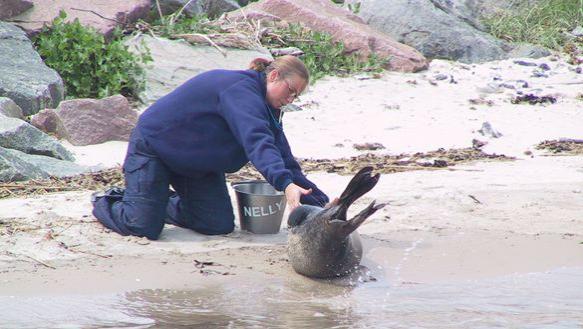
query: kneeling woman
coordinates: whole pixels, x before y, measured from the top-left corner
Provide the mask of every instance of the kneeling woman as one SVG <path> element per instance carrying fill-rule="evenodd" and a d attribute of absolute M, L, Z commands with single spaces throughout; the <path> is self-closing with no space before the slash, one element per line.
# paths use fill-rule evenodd
<path fill-rule="evenodd" d="M 284 191 L 288 206 L 293 209 L 301 204 L 324 206 L 329 198 L 305 177 L 292 154 L 280 122 L 280 107 L 293 101 L 305 88 L 309 82 L 309 74 L 303 63 L 293 56 L 282 56 L 271 62 L 259 59 L 252 62 L 250 70 L 212 70 L 196 76 L 156 102 L 142 114 L 131 136 L 123 167 L 126 189 L 113 188 L 92 197 L 94 216 L 105 226 L 123 235 L 145 236 L 149 239 L 158 239 L 165 222 L 210 235 L 231 233 L 234 228 L 234 216 L 224 174 L 237 171 L 250 161 L 276 190 Z M 169 185 L 176 191 L 170 193 Z"/>

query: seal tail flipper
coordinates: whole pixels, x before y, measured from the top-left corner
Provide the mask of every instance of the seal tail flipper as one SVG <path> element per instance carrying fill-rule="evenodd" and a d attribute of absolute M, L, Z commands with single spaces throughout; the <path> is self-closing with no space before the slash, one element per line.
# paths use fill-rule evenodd
<path fill-rule="evenodd" d="M 352 203 L 369 191 L 377 184 L 380 177 L 379 173 L 372 175 L 373 168 L 370 165 L 361 169 L 351 180 L 341 195 L 338 201 L 338 208 L 335 218 L 343 220 L 346 220 L 346 214 L 349 207 Z"/>
<path fill-rule="evenodd" d="M 363 222 L 377 211 L 387 205 L 382 203 L 380 204 L 375 204 L 375 200 L 367 207 L 354 217 L 347 221 L 343 223 L 342 229 L 342 233 L 347 236 L 357 229 Z"/>

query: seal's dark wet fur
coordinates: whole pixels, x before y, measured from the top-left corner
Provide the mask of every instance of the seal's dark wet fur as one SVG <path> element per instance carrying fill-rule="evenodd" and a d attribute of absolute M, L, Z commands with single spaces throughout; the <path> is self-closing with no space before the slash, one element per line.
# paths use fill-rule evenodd
<path fill-rule="evenodd" d="M 374 201 L 367 207 L 353 218 L 347 221 L 347 210 L 351 204 L 374 187 L 380 178 L 380 174 L 372 175 L 372 167 L 365 167 L 355 175 L 341 195 L 337 203 L 327 208 L 311 206 L 301 206 L 292 211 L 288 220 L 290 231 L 288 242 L 288 253 L 291 264 L 295 271 L 306 276 L 318 278 L 331 278 L 343 276 L 358 268 L 362 255 L 362 247 L 357 229 L 364 221 L 378 210 L 385 206 L 385 204 L 376 205 Z"/>

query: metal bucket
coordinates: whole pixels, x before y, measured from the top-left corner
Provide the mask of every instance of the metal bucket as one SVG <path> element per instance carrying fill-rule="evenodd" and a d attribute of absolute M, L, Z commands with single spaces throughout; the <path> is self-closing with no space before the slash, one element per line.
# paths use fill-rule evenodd
<path fill-rule="evenodd" d="M 235 192 L 237 200 L 239 217 L 241 229 L 258 234 L 274 234 L 279 232 L 286 204 L 286 201 L 284 193 L 277 191 L 268 183 L 264 181 L 246 181 L 242 182 L 233 182 L 232 186 Z"/>

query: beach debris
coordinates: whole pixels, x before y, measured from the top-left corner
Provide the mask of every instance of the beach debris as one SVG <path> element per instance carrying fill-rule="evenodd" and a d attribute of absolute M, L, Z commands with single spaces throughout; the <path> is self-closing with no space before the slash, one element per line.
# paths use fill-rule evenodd
<path fill-rule="evenodd" d="M 420 152 L 413 154 L 385 155 L 376 155 L 371 152 L 348 158 L 332 159 L 298 159 L 305 173 L 319 172 L 337 173 L 341 175 L 353 175 L 365 165 L 373 165 L 378 172 L 385 173 L 393 173 L 416 170 L 458 170 L 450 167 L 459 164 L 478 161 L 491 160 L 506 161 L 515 159 L 504 155 L 488 154 L 471 147 L 460 149 L 441 149 L 424 153 Z M 113 186 L 124 186 L 124 178 L 120 166 L 96 172 L 77 175 L 72 177 L 43 179 L 6 183 L 0 183 L 0 199 L 7 198 L 36 196 L 55 192 L 72 191 L 90 191 L 101 190 Z M 252 165 L 248 164 L 237 172 L 227 174 L 227 182 L 238 181 L 264 179 Z M 418 164 L 421 158 L 427 160 L 422 163 L 429 163 L 429 159 L 444 159 L 447 163 L 447 167 L 442 168 Z M 8 227 L 0 223 L 0 234 L 13 234 L 21 229 L 13 226 Z M 26 226 L 26 230 L 39 229 L 42 227 L 30 227 Z M 85 221 L 89 223 L 95 221 Z M 106 228 L 102 229 L 107 232 Z"/>
<path fill-rule="evenodd" d="M 477 131 L 484 136 L 485 136 L 493 138 L 498 138 L 504 135 L 501 133 L 495 130 L 489 122 L 483 122 L 482 125 L 482 127 Z"/>
<path fill-rule="evenodd" d="M 532 105 L 539 104 L 544 104 L 549 103 L 553 104 L 556 103 L 557 99 L 556 97 L 548 95 L 546 96 L 539 96 L 532 94 L 528 93 L 530 94 L 520 95 L 512 98 L 511 103 L 513 104 L 528 103 Z"/>
<path fill-rule="evenodd" d="M 478 97 L 480 98 L 470 99 L 468 100 L 470 104 L 477 105 L 482 105 L 493 106 L 494 104 L 495 103 L 491 100 L 487 100 L 483 97 Z"/>
<path fill-rule="evenodd" d="M 470 197 L 474 202 L 478 204 L 482 204 L 482 202 L 476 198 L 476 197 L 472 195 L 468 195 L 468 197 Z"/>
<path fill-rule="evenodd" d="M 476 149 L 480 149 L 484 146 L 488 144 L 487 142 L 478 140 L 479 139 L 472 139 L 472 148 Z"/>
<path fill-rule="evenodd" d="M 540 67 L 538 68 L 544 71 L 546 71 L 550 70 L 550 69 L 549 65 L 545 63 L 541 63 L 538 67 Z"/>
<path fill-rule="evenodd" d="M 456 84 L 457 84 L 457 82 L 454 77 L 453 75 L 440 73 L 433 76 L 433 78 L 434 80 L 439 81 L 448 80 L 449 78 L 449 83 Z M 430 79 L 430 83 L 432 82 Z"/>
<path fill-rule="evenodd" d="M 448 79 L 449 76 L 446 74 L 441 73 L 434 76 L 435 81 L 436 80 L 439 81 Z"/>
<path fill-rule="evenodd" d="M 194 259 L 194 264 L 195 268 L 199 269 L 199 273 L 205 276 L 207 276 L 211 274 L 226 275 L 233 275 L 236 273 L 227 272 L 229 271 L 222 271 L 211 269 L 205 268 L 208 266 L 224 266 L 224 265 L 211 261 L 201 261 Z"/>
<path fill-rule="evenodd" d="M 514 63 L 522 66 L 539 66 L 536 63 L 532 62 L 525 61 L 521 60 L 515 60 Z"/>
<path fill-rule="evenodd" d="M 284 48 L 273 48 L 269 49 L 270 53 L 274 56 L 281 56 L 286 55 L 299 56 L 304 55 L 304 51 L 296 47 L 286 47 Z"/>
<path fill-rule="evenodd" d="M 542 71 L 538 70 L 533 70 L 533 72 L 531 76 L 531 77 L 540 78 L 546 78 L 549 76 Z"/>
<path fill-rule="evenodd" d="M 510 81 L 504 82 L 499 84 L 499 86 L 505 88 L 510 89 L 529 88 L 529 85 L 527 81 L 523 80 L 512 80 L 514 81 Z"/>
<path fill-rule="evenodd" d="M 366 142 L 368 143 L 357 143 L 353 144 L 353 148 L 360 151 L 363 150 L 370 150 L 372 151 L 381 149 L 385 149 L 385 148 L 381 143 L 373 142 L 375 143 L 370 143 Z"/>
<path fill-rule="evenodd" d="M 539 150 L 546 150 L 554 154 L 583 155 L 583 139 L 573 139 L 563 138 L 565 139 L 553 140 L 547 140 L 542 142 L 538 144 L 535 148 Z"/>
<path fill-rule="evenodd" d="M 400 105 L 398 104 L 383 104 L 383 108 L 386 110 L 398 110 L 400 109 Z"/>

